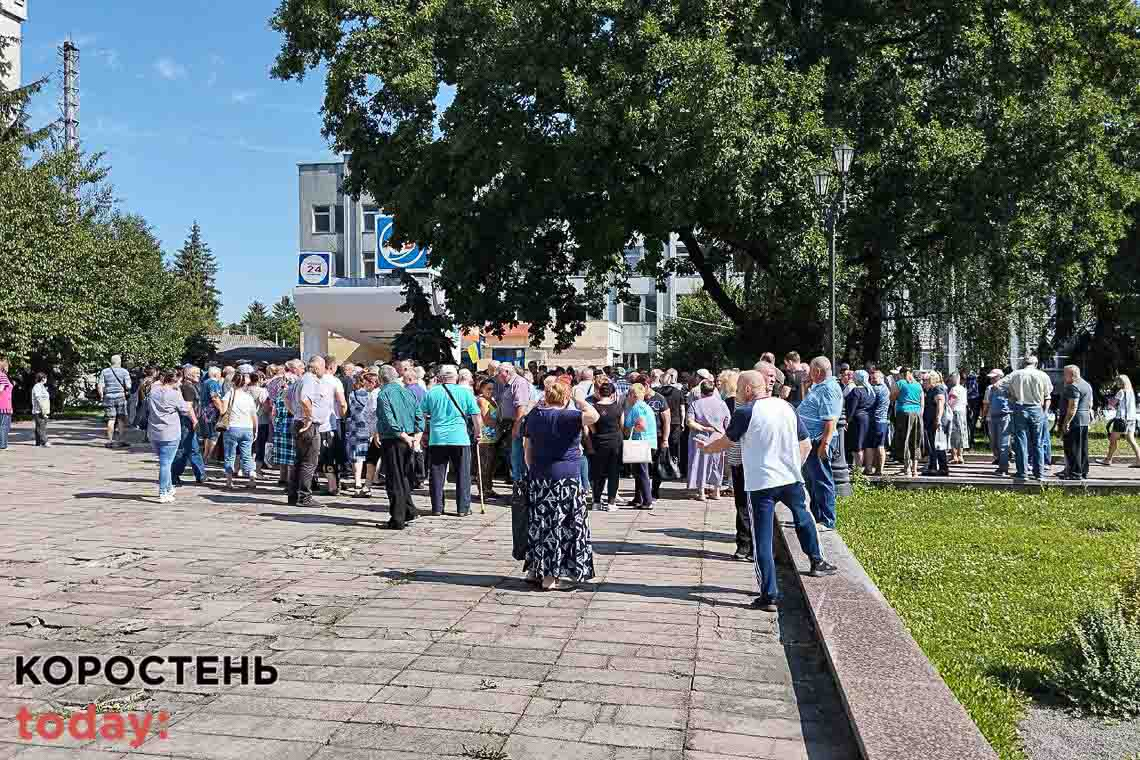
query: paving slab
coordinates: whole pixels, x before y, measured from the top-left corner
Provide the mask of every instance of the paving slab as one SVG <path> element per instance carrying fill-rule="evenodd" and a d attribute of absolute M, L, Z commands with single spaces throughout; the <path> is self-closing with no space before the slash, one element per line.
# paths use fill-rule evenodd
<path fill-rule="evenodd" d="M 423 516 L 402 533 L 378 529 L 388 518 L 382 489 L 370 500 L 322 497 L 318 508 L 291 507 L 274 484 L 233 492 L 214 483 L 180 488 L 175 504 L 156 503 L 156 459 L 143 443 L 121 452 L 102 448 L 98 423 L 52 421 L 53 449 L 31 447 L 31 426 L 18 423 L 9 449 L 0 456 L 0 608 L 0 757 L 102 759 L 155 755 L 203 760 L 452 760 L 471 756 L 590 760 L 713 760 L 745 757 L 844 760 L 858 756 L 847 719 L 791 567 L 779 570 L 786 600 L 778 616 L 748 607 L 756 592 L 751 564 L 733 561 L 734 510 L 731 498 L 703 504 L 682 498 L 680 484 L 667 484 L 653 512 L 626 509 L 589 515 L 598 578 L 571 593 L 542 593 L 522 581 L 520 564 L 510 557 L 510 510 L 502 503 L 466 518 Z M 278 670 L 276 684 L 180 684 L 112 686 L 101 674 L 86 685 L 14 685 L 15 655 L 80 655 L 259 656 Z M 167 739 L 154 735 L 137 749 L 102 739 L 91 742 L 20 742 L 12 722 L 18 708 L 121 699 L 141 690 L 140 709 L 170 711 Z M 414 496 L 426 512 L 426 492 Z"/>

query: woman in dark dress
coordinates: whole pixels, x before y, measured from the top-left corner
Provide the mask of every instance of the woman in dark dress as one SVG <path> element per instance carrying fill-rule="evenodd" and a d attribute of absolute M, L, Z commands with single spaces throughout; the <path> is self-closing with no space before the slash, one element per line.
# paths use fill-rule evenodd
<path fill-rule="evenodd" d="M 616 402 L 614 385 L 607 381 L 598 387 L 594 400 L 594 407 L 599 416 L 596 422 L 590 426 L 589 437 L 591 456 L 589 471 L 591 479 L 593 508 L 602 511 L 609 511 L 616 508 L 622 460 L 622 422 L 623 412 L 622 405 Z"/>
<path fill-rule="evenodd" d="M 928 459 L 923 475 L 945 476 L 949 475 L 948 463 L 949 433 L 949 420 L 943 421 L 947 400 L 948 392 L 939 372 L 933 371 L 927 375 L 925 386 L 925 403 L 923 409 L 923 429 L 925 434 Z M 938 433 L 942 434 L 941 440 Z"/>
<path fill-rule="evenodd" d="M 583 427 L 598 422 L 598 412 L 586 401 L 580 389 L 574 389 L 572 405 L 567 403 L 572 389 L 557 381 L 544 390 L 546 406 L 535 408 L 527 414 L 524 435 L 524 455 L 528 470 L 527 484 L 529 517 L 528 540 L 525 563 L 529 580 L 541 582 L 543 590 L 566 588 L 559 579 L 582 581 L 593 577 L 593 557 L 587 520 L 586 498 L 580 477 L 581 435 Z"/>
<path fill-rule="evenodd" d="M 847 426 L 845 442 L 848 458 L 854 467 L 863 468 L 863 451 L 871 439 L 872 419 L 876 401 L 876 397 L 869 385 L 868 375 L 865 370 L 859 370 L 854 373 L 854 387 L 847 395 L 844 401 Z"/>

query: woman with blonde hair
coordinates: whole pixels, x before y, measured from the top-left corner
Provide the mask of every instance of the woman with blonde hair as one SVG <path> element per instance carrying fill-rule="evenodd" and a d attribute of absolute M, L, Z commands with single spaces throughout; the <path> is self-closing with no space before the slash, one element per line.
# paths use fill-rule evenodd
<path fill-rule="evenodd" d="M 1110 403 L 1116 410 L 1115 416 L 1108 424 L 1109 440 L 1109 448 L 1106 456 L 1100 463 L 1110 467 L 1121 436 L 1123 436 L 1135 455 L 1137 461 L 1131 466 L 1140 468 L 1140 449 L 1135 438 L 1138 417 L 1136 397 L 1130 380 L 1128 376 L 1121 374 L 1117 379 L 1120 388 Z"/>
<path fill-rule="evenodd" d="M 651 451 L 657 449 L 657 430 L 656 417 L 645 400 L 647 395 L 646 386 L 641 383 L 634 383 L 630 389 L 630 396 L 634 401 L 625 414 L 624 427 L 630 439 L 636 441 L 643 440 L 649 443 Z M 630 463 L 635 483 L 634 497 L 631 506 L 648 510 L 653 508 L 652 484 L 649 469 L 650 463 Z"/>
<path fill-rule="evenodd" d="M 564 578 L 576 582 L 590 579 L 595 574 L 587 515 L 587 500 L 580 476 L 581 436 L 583 428 L 597 422 L 598 413 L 586 400 L 580 389 L 571 390 L 565 383 L 556 382 L 544 389 L 545 405 L 535 407 L 527 414 L 523 433 L 525 461 L 528 469 L 527 485 L 529 514 L 525 566 L 530 581 L 541 584 L 543 590 L 566 589 Z"/>

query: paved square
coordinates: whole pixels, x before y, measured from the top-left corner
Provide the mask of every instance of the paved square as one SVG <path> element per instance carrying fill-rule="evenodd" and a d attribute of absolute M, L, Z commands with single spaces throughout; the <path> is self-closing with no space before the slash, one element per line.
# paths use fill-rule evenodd
<path fill-rule="evenodd" d="M 500 760 L 716 760 L 732 757 L 844 760 L 859 757 L 790 568 L 781 569 L 786 603 L 779 617 L 747 608 L 754 595 L 751 564 L 731 561 L 734 512 L 731 497 L 706 503 L 665 498 L 651 514 L 629 509 L 590 515 L 597 579 L 577 592 L 540 592 L 521 582 L 521 564 L 510 559 L 510 510 L 497 505 L 467 518 L 423 516 L 403 533 L 376 529 L 388 517 L 382 491 L 369 500 L 325 497 L 319 510 L 290 507 L 276 486 L 227 492 L 219 483 L 181 488 L 176 504 L 157 504 L 156 459 L 142 443 L 128 452 L 104 450 L 92 422 L 52 422 L 53 449 L 33 449 L 29 424 L 16 427 L 11 448 L 0 455 L 0 649 L 4 670 L 0 712 L 0 758 L 113 758 L 140 754 L 246 760 L 488 758 Z M 279 670 L 273 685 L 128 685 L 14 686 L 15 655 L 261 655 Z M 14 715 L 25 704 L 34 712 L 95 702 L 101 710 L 169 711 L 168 738 L 153 736 L 134 751 L 123 742 L 19 740 Z"/>

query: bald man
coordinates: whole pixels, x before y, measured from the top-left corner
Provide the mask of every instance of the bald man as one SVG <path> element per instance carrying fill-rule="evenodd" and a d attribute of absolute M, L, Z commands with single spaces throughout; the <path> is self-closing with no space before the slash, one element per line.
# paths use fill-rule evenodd
<path fill-rule="evenodd" d="M 798 540 L 811 562 L 809 574 L 814 577 L 833 574 L 837 569 L 823 558 L 814 521 L 807 508 L 802 466 L 812 447 L 807 430 L 790 404 L 769 394 L 770 378 L 774 380 L 774 365 L 740 374 L 737 385 L 738 403 L 724 437 L 706 445 L 698 444 L 707 454 L 727 450 L 732 443 L 740 443 L 745 485 L 750 503 L 756 577 L 761 593 L 752 603 L 753 608 L 776 613 L 780 600 L 773 551 L 773 525 L 775 502 L 780 501 L 792 511 Z"/>

